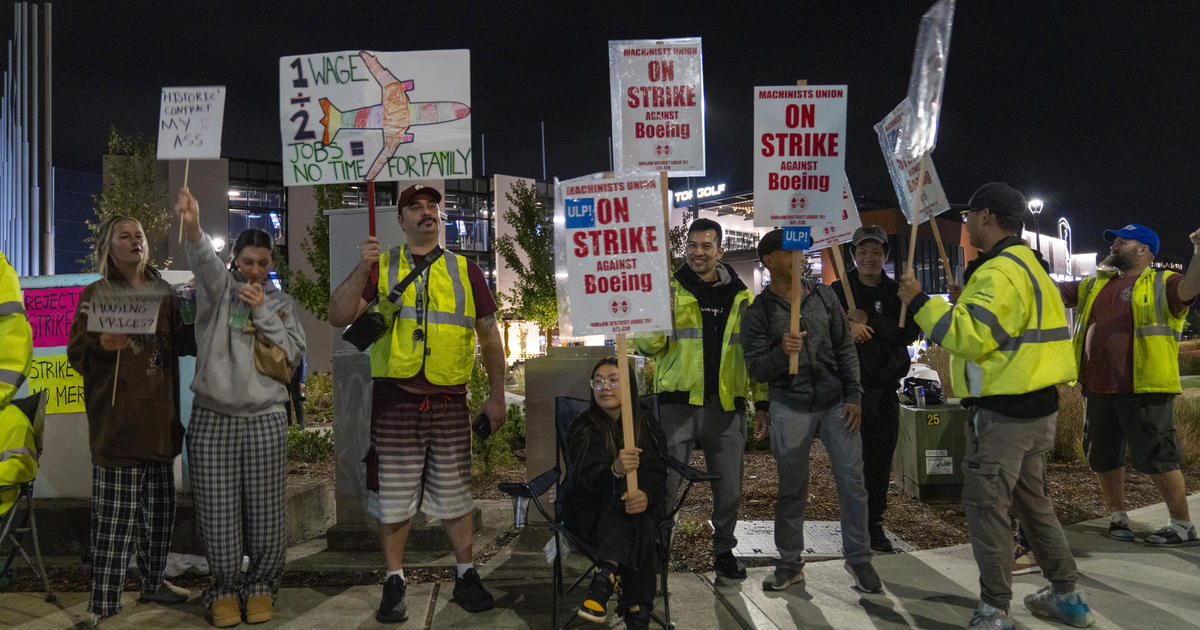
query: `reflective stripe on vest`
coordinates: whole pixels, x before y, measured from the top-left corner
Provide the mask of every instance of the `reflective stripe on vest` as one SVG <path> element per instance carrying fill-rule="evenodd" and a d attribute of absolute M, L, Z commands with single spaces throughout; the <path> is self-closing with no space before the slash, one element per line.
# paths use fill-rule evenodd
<path fill-rule="evenodd" d="M 0 303 L 0 316 L 4 316 L 18 314 L 24 315 L 25 311 L 21 302 L 17 301 L 8 301 L 6 302 Z"/>

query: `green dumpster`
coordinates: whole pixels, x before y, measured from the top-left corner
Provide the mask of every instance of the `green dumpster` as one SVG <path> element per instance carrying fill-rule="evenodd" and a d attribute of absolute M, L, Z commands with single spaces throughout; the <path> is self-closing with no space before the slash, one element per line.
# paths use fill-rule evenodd
<path fill-rule="evenodd" d="M 964 426 L 968 420 L 967 410 L 959 405 L 958 399 L 950 399 L 947 404 L 922 407 L 901 405 L 899 417 L 899 436 L 894 461 L 894 471 L 896 482 L 905 494 L 923 500 L 960 500 L 963 480 L 961 467 L 965 449 Z"/>

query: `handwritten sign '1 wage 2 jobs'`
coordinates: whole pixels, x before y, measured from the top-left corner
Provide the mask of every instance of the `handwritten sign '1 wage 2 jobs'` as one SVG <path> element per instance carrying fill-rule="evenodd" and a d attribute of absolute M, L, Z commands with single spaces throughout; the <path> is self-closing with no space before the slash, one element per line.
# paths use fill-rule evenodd
<path fill-rule="evenodd" d="M 226 91 L 225 86 L 203 86 L 199 87 L 163 87 L 160 102 L 160 118 L 157 151 L 157 159 L 220 159 L 224 103 Z"/>
<path fill-rule="evenodd" d="M 662 40 L 609 41 L 610 82 L 614 149 L 618 172 L 650 172 L 667 171 L 673 176 L 705 176 L 705 139 L 703 75 L 700 37 Z"/>
<path fill-rule="evenodd" d="M 161 299 L 165 296 L 149 293 L 130 293 L 96 292 L 92 294 L 88 308 L 88 318 L 87 331 L 92 332 L 132 334 L 152 334 L 156 331 Z"/>
<path fill-rule="evenodd" d="M 755 226 L 782 226 L 791 224 L 793 215 L 805 215 L 814 210 L 833 213 L 842 209 L 842 180 L 844 172 L 844 139 L 846 123 L 846 86 L 793 86 L 755 87 L 754 162 Z"/>
<path fill-rule="evenodd" d="M 667 245 L 659 177 L 641 176 L 611 179 L 581 178 L 559 183 L 556 192 L 556 269 L 558 280 L 560 324 L 572 335 L 617 334 L 670 329 L 668 274 L 665 252 Z"/>
<path fill-rule="evenodd" d="M 280 106 L 285 185 L 296 185 L 471 177 L 470 82 L 469 50 L 448 50 L 407 52 L 375 52 L 358 50 L 280 57 Z"/>

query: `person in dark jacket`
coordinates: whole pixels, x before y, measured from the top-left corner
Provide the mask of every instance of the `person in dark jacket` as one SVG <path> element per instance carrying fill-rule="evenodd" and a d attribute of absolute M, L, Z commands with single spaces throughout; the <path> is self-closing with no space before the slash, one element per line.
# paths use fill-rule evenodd
<path fill-rule="evenodd" d="M 176 498 L 173 463 L 181 451 L 184 429 L 180 421 L 178 356 L 176 334 L 182 325 L 171 287 L 148 262 L 148 250 L 141 223 L 129 217 L 113 216 L 101 222 L 96 238 L 95 263 L 102 278 L 86 287 L 81 295 L 68 337 L 67 354 L 73 369 L 83 377 L 92 463 L 91 592 L 88 609 L 93 624 L 122 611 L 120 599 L 131 554 L 135 555 L 140 574 L 141 601 L 175 604 L 188 600 L 188 591 L 163 580 L 175 520 Z M 92 301 L 101 295 L 136 293 L 161 294 L 155 334 L 130 335 L 87 331 Z"/>
<path fill-rule="evenodd" d="M 616 358 L 605 358 L 595 365 L 591 375 L 592 394 L 590 407 L 573 421 L 567 437 L 567 447 L 571 489 L 563 501 L 564 522 L 571 531 L 593 544 L 596 550 L 597 568 L 585 600 L 578 610 L 579 617 L 598 623 L 605 622 L 608 602 L 619 580 L 621 585 L 621 595 L 618 607 L 629 629 L 647 628 L 655 590 L 655 535 L 658 524 L 664 519 L 667 471 L 664 453 L 665 436 L 655 420 L 639 406 L 632 368 L 627 374 L 635 417 L 634 427 L 636 448 L 621 448 L 623 441 L 619 384 L 620 378 Z M 625 477 L 630 471 L 637 471 L 638 490 L 628 492 Z"/>
<path fill-rule="evenodd" d="M 867 494 L 863 481 L 862 445 L 858 434 L 861 418 L 858 358 L 845 316 L 830 287 L 791 276 L 792 257 L 805 254 L 783 249 L 783 229 L 776 229 L 763 236 L 757 248 L 760 259 L 771 273 L 770 283 L 746 311 L 743 327 L 743 346 L 750 377 L 769 386 L 771 447 L 777 463 L 779 489 L 775 509 L 775 539 L 780 555 L 774 574 L 763 583 L 766 590 L 782 590 L 803 582 L 804 521 L 809 488 L 809 459 L 813 440 L 819 438 L 827 450 L 837 487 L 846 568 L 860 592 L 877 593 L 883 587 L 871 564 L 872 555 L 867 532 Z M 790 333 L 791 304 L 789 297 L 793 281 L 801 284 L 800 333 Z M 789 375 L 789 354 L 798 354 L 798 373 Z M 756 422 L 756 439 L 765 437 L 768 427 Z"/>
<path fill-rule="evenodd" d="M 850 330 L 855 342 L 860 366 L 860 378 L 863 389 L 861 427 L 863 470 L 868 497 L 868 529 L 871 547 L 874 551 L 891 552 L 893 548 L 884 531 L 882 523 L 886 507 L 893 457 L 898 442 L 899 402 L 897 391 L 899 382 L 908 372 L 910 360 L 907 348 L 921 333 L 910 312 L 903 327 L 898 324 L 901 305 L 897 293 L 899 286 L 884 270 L 889 251 L 887 235 L 878 225 L 865 225 L 854 232 L 850 252 L 856 266 L 846 276 L 857 310 L 848 312 Z M 835 281 L 832 286 L 844 309 L 848 309 L 841 281 Z"/>

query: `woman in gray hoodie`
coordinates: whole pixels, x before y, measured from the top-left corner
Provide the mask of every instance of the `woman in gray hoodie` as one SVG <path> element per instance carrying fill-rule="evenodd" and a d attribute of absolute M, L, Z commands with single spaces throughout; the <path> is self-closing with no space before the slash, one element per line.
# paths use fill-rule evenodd
<path fill-rule="evenodd" d="M 175 206 L 185 231 L 187 260 L 195 275 L 197 296 L 196 338 L 197 362 L 193 384 L 194 402 L 186 440 L 198 525 L 214 580 L 204 594 L 213 626 L 228 627 L 241 623 L 243 606 L 247 623 L 258 623 L 270 620 L 285 561 L 286 404 L 289 399 L 287 384 L 262 372 L 261 359 L 270 354 L 262 352 L 256 363 L 256 343 L 280 348 L 288 369 L 294 369 L 305 352 L 305 336 L 290 298 L 271 284 L 268 275 L 273 266 L 271 237 L 260 230 L 246 230 L 238 237 L 233 248 L 233 259 L 228 269 L 219 260 L 207 235 L 200 231 L 197 200 L 184 187 Z M 240 570 L 243 553 L 250 558 L 249 570 L 244 576 Z"/>

